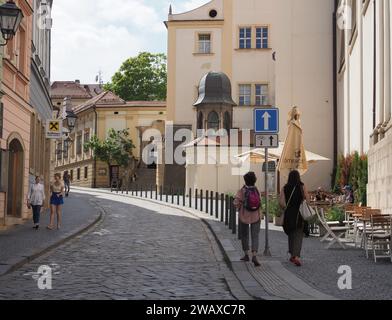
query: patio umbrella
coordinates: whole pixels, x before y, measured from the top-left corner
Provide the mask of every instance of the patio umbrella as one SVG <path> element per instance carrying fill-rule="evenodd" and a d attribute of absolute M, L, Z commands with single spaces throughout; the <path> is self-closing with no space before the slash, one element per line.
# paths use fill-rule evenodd
<path fill-rule="evenodd" d="M 283 150 L 280 159 L 278 169 L 281 172 L 287 171 L 298 170 L 300 173 L 302 175 L 306 173 L 308 169 L 308 164 L 305 150 L 303 142 L 303 132 L 302 127 L 300 121 L 300 113 L 298 107 L 293 107 L 289 114 L 288 131 Z"/>
<path fill-rule="evenodd" d="M 265 159 L 264 149 L 253 149 L 247 152 L 245 152 L 236 156 L 239 159 L 244 162 L 245 161 L 250 160 L 251 163 L 264 163 Z M 275 161 L 280 159 L 282 155 L 284 147 L 284 143 L 280 141 L 278 149 L 269 149 L 269 161 Z M 305 153 L 308 164 L 312 164 L 321 161 L 331 161 L 327 158 L 309 151 L 305 150 Z"/>

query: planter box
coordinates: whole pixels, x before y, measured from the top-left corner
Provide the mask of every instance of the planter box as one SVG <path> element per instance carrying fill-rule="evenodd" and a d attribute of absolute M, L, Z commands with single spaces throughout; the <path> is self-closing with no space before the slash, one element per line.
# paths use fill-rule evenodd
<path fill-rule="evenodd" d="M 273 221 L 275 226 L 277 226 L 282 227 L 283 225 L 283 217 L 277 217 L 275 215 L 273 220 L 275 221 Z"/>

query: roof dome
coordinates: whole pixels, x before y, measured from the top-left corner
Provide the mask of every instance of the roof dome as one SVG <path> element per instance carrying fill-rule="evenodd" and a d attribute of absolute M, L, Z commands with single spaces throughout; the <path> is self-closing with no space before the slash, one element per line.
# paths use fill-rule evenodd
<path fill-rule="evenodd" d="M 199 86 L 199 96 L 197 101 L 193 106 L 199 106 L 209 104 L 224 104 L 234 106 L 236 105 L 232 98 L 232 93 L 231 84 L 230 80 L 227 75 L 221 72 L 208 72 L 201 80 Z"/>

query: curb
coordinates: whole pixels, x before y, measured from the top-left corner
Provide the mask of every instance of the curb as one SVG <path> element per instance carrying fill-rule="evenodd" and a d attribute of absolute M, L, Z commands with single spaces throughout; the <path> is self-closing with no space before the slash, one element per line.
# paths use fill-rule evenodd
<path fill-rule="evenodd" d="M 26 264 L 31 262 L 36 259 L 70 241 L 77 237 L 86 232 L 93 227 L 103 220 L 105 214 L 104 210 L 99 207 L 96 209 L 100 211 L 97 217 L 95 217 L 93 221 L 89 223 L 81 229 L 73 233 L 44 249 L 37 252 L 25 258 L 14 264 L 0 274 L 0 278 L 14 272 Z"/>

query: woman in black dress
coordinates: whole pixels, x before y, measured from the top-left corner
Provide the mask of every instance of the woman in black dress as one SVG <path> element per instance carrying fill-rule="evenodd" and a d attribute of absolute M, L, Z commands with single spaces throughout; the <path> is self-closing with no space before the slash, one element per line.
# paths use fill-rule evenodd
<path fill-rule="evenodd" d="M 298 171 L 295 170 L 290 172 L 287 184 L 283 188 L 280 195 L 280 204 L 282 208 L 285 208 L 284 223 L 283 227 L 285 232 L 288 236 L 290 258 L 290 262 L 298 266 L 302 265 L 300 260 L 302 245 L 304 234 L 304 221 L 299 211 L 300 206 L 304 199 L 309 200 L 309 195 L 305 186 L 301 179 Z"/>

